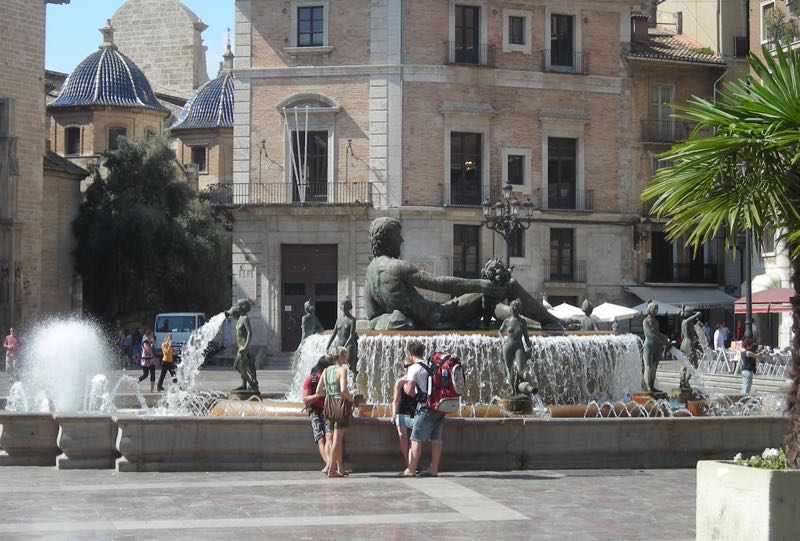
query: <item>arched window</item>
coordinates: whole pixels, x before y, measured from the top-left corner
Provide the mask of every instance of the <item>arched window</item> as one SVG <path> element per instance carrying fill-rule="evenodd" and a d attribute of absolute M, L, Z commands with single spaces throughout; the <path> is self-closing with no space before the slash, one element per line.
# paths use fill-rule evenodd
<path fill-rule="evenodd" d="M 65 152 L 67 156 L 79 155 L 81 152 L 81 131 L 80 127 L 68 127 L 64 129 Z"/>

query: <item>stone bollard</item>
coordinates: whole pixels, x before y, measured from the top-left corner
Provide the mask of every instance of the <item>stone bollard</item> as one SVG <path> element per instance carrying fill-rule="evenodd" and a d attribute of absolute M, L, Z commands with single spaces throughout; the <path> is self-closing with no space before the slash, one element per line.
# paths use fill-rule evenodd
<path fill-rule="evenodd" d="M 59 426 L 57 443 L 62 452 L 57 458 L 57 469 L 110 469 L 115 467 L 115 462 L 119 454 L 116 448 L 117 426 L 109 415 L 97 414 L 56 414 L 54 417 Z"/>
<path fill-rule="evenodd" d="M 0 450 L 0 465 L 17 466 L 54 466 L 59 450 L 56 443 L 58 431 L 58 426 L 51 413 L 5 412 L 0 412 Z"/>

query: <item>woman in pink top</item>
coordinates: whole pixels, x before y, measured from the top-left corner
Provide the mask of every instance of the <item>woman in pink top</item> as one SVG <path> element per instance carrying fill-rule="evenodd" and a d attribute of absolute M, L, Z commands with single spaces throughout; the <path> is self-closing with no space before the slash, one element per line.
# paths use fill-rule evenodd
<path fill-rule="evenodd" d="M 149 376 L 150 380 L 150 393 L 155 393 L 155 366 L 156 362 L 153 347 L 153 335 L 151 330 L 147 330 L 142 340 L 142 354 L 140 363 L 144 372 L 138 379 L 139 383 L 143 381 Z"/>

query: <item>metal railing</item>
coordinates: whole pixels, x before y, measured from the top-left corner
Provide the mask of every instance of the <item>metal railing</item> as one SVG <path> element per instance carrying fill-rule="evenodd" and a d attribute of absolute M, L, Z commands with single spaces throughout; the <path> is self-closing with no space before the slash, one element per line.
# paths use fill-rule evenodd
<path fill-rule="evenodd" d="M 555 282 L 578 283 L 585 283 L 587 278 L 586 265 L 586 260 L 578 260 L 574 261 L 568 260 L 544 260 L 545 268 L 545 281 Z"/>
<path fill-rule="evenodd" d="M 254 206 L 287 205 L 308 205 L 312 206 L 335 205 L 360 205 L 367 206 L 372 204 L 370 182 L 327 182 L 298 184 L 281 182 L 268 183 L 213 184 L 208 186 L 201 195 L 209 201 L 211 205 L 221 207 Z"/>
<path fill-rule="evenodd" d="M 657 120 L 645 119 L 641 121 L 642 133 L 642 142 L 671 143 L 685 139 L 691 131 L 689 124 L 685 122 L 669 120 Z"/>
<path fill-rule="evenodd" d="M 541 188 L 536 190 L 531 199 L 536 210 L 550 211 L 548 210 L 590 212 L 594 210 L 594 198 L 595 194 L 594 190 L 572 190 L 571 187 L 565 187 L 556 185 L 548 186 L 547 195 L 547 200 L 543 201 Z"/>
<path fill-rule="evenodd" d="M 447 42 L 447 64 L 468 65 L 474 65 L 491 67 L 495 67 L 495 45 L 487 44 L 480 44 L 473 46 L 467 46 L 458 42 Z"/>
<path fill-rule="evenodd" d="M 699 283 L 716 284 L 718 281 L 718 268 L 717 264 L 704 264 L 680 263 L 669 265 L 648 262 L 646 265 L 646 282 L 674 283 Z"/>
<path fill-rule="evenodd" d="M 543 71 L 586 75 L 590 74 L 590 69 L 591 55 L 588 53 L 543 49 Z"/>

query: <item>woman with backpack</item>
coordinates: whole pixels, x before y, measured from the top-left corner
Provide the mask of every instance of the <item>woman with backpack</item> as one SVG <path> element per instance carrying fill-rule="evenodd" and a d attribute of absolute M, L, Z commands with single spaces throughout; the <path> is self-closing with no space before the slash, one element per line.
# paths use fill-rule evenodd
<path fill-rule="evenodd" d="M 352 411 L 354 400 L 347 387 L 348 358 L 349 354 L 348 349 L 341 346 L 335 346 L 329 351 L 329 355 L 335 364 L 328 367 L 322 372 L 315 394 L 322 394 L 326 395 L 326 401 L 330 399 L 343 400 L 346 411 Z M 343 442 L 346 430 L 349 425 L 349 414 L 344 419 L 335 421 L 326 415 L 327 431 L 333 433 L 333 441 L 329 450 L 328 477 L 344 477 L 348 475 L 344 468 L 342 460 L 343 448 Z"/>

